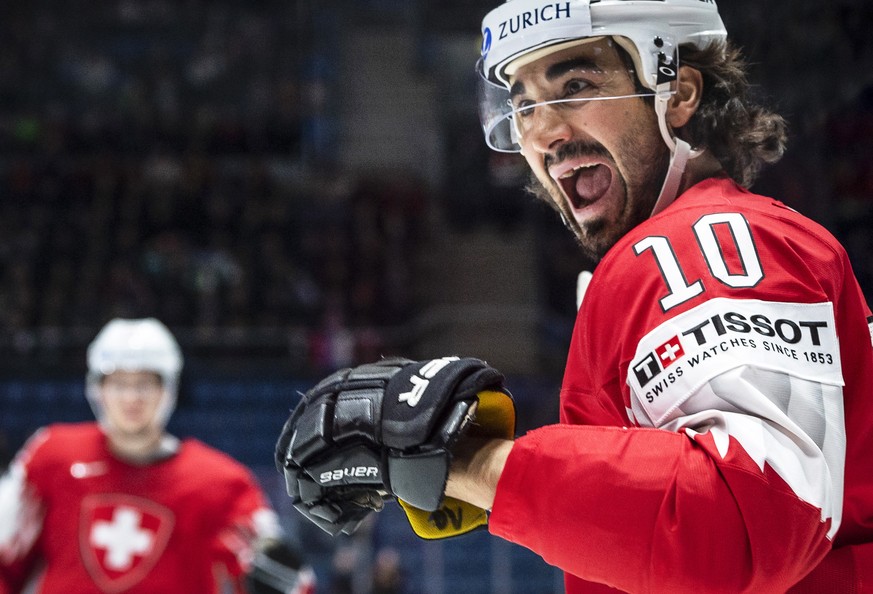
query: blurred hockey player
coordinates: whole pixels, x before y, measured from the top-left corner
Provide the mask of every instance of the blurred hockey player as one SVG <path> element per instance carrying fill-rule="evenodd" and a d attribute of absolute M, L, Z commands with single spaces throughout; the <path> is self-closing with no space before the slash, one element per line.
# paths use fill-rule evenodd
<path fill-rule="evenodd" d="M 98 422 L 50 425 L 37 431 L 21 450 L 0 482 L 0 594 L 18 593 L 30 583 L 36 594 L 66 592 L 105 594 L 196 594 L 280 592 L 298 594 L 312 592 L 315 574 L 298 559 L 289 567 L 275 552 L 288 550 L 275 514 L 250 471 L 230 457 L 194 439 L 179 440 L 164 430 L 175 406 L 183 358 L 175 338 L 160 321 L 149 319 L 113 319 L 101 330 L 87 350 L 86 394 Z M 262 583 L 274 590 L 255 590 Z"/>

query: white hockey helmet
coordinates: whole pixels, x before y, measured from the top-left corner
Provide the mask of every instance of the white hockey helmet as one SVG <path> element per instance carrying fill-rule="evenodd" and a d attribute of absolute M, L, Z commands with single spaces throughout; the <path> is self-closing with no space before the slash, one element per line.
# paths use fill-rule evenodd
<path fill-rule="evenodd" d="M 559 1 L 533 0 L 508 0 L 485 16 L 482 23 L 482 52 L 483 70 L 488 79 L 508 86 L 507 67 L 518 67 L 517 61 L 529 62 L 585 38 L 608 36 L 625 38 L 634 50 L 630 52 L 637 64 L 640 81 L 647 87 L 655 91 L 659 78 L 658 69 L 662 54 L 672 57 L 679 45 L 690 44 L 701 49 L 715 41 L 725 40 L 727 34 L 714 0 L 567 0 Z"/>
<path fill-rule="evenodd" d="M 183 364 L 183 357 L 178 343 L 167 327 L 155 318 L 135 319 L 125 319 L 115 318 L 103 327 L 89 346 L 87 352 L 87 372 L 86 393 L 94 413 L 101 423 L 106 422 L 99 396 L 99 388 L 103 377 L 116 371 L 143 371 L 156 373 L 161 377 L 164 390 L 164 396 L 159 409 L 157 421 L 164 427 L 175 407 L 179 380 Z"/>

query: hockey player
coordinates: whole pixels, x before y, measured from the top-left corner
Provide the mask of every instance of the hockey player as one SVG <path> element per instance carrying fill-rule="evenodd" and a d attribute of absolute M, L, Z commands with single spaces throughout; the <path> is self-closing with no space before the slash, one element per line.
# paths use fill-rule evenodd
<path fill-rule="evenodd" d="M 290 565 L 274 560 L 289 558 L 275 514 L 250 472 L 233 459 L 192 438 L 181 441 L 164 431 L 174 407 L 183 360 L 178 344 L 167 328 L 156 319 L 112 319 L 88 347 L 86 394 L 99 422 L 51 425 L 38 431 L 18 454 L 7 473 L 0 480 L 0 594 L 20 593 L 27 583 L 34 583 L 36 592 L 179 594 L 245 592 L 244 582 L 272 587 L 256 592 L 310 593 L 315 575 L 300 562 Z"/>
<path fill-rule="evenodd" d="M 430 539 L 460 533 L 487 521 L 491 533 L 529 548 L 566 572 L 566 592 L 873 592 L 873 354 L 870 311 L 842 246 L 824 229 L 778 201 L 747 191 L 762 165 L 780 158 L 786 139 L 784 120 L 748 100 L 745 66 L 729 40 L 713 0 L 510 0 L 489 13 L 483 21 L 481 116 L 488 144 L 497 150 L 522 151 L 541 194 L 561 215 L 584 251 L 599 260 L 578 313 L 561 392 L 561 422 L 512 439 L 513 411 L 501 377 L 481 360 L 448 358 L 424 362 L 386 361 L 336 373 L 309 391 L 288 421 L 277 444 L 277 460 L 298 510 L 329 532 L 349 531 L 386 498 L 398 498 L 417 533 Z"/>

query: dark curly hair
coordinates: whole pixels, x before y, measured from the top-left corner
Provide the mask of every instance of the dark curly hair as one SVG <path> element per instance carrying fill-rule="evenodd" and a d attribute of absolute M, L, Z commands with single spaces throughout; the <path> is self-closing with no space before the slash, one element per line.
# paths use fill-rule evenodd
<path fill-rule="evenodd" d="M 693 147 L 704 147 L 716 157 L 728 174 L 740 185 L 748 187 L 754 183 L 763 166 L 778 161 L 784 153 L 787 141 L 787 124 L 784 118 L 764 107 L 753 103 L 748 95 L 747 64 L 738 48 L 729 42 L 714 44 L 704 49 L 685 46 L 679 47 L 680 64 L 692 67 L 702 72 L 704 87 L 700 105 L 690 122 L 676 132 Z"/>

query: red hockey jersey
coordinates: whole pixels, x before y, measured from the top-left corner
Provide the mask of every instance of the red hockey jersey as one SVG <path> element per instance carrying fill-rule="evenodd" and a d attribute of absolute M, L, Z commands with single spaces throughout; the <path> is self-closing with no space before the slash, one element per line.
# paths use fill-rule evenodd
<path fill-rule="evenodd" d="M 138 466 L 123 462 L 109 452 L 105 436 L 95 423 L 54 425 L 38 432 L 19 454 L 4 479 L 0 510 L 0 594 L 18 592 L 33 570 L 42 568 L 37 593 L 214 594 L 221 582 L 235 583 L 253 554 L 251 547 L 255 534 L 274 537 L 278 529 L 276 517 L 249 471 L 236 461 L 198 441 L 184 440 L 176 454 L 150 465 Z"/>
<path fill-rule="evenodd" d="M 567 594 L 590 592 L 780 592 L 873 592 L 873 385 L 870 313 L 843 248 L 826 230 L 775 200 L 753 195 L 726 179 L 709 179 L 688 190 L 663 212 L 638 226 L 615 245 L 597 267 L 578 314 L 561 391 L 561 424 L 535 430 L 517 439 L 499 483 L 489 525 L 492 533 L 529 548 L 565 571 Z"/>

